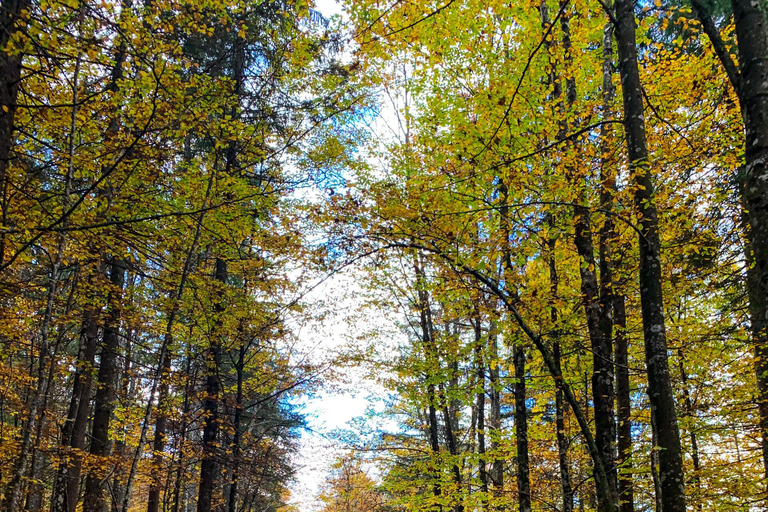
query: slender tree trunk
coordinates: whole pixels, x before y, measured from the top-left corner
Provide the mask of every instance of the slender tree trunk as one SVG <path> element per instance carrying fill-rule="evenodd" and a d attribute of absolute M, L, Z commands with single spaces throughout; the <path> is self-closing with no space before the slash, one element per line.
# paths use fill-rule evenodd
<path fill-rule="evenodd" d="M 658 440 L 657 428 L 653 414 L 651 416 L 652 440 L 650 454 L 651 475 L 654 487 L 654 498 L 655 512 L 663 512 L 662 493 L 661 481 L 659 469 Z"/>
<path fill-rule="evenodd" d="M 51 361 L 48 367 L 48 373 L 46 377 L 46 385 L 42 400 L 40 417 L 38 421 L 35 436 L 35 440 L 29 474 L 30 486 L 27 495 L 25 510 L 29 512 L 40 512 L 42 508 L 44 484 L 41 478 L 41 472 L 46 458 L 45 454 L 40 452 L 40 444 L 42 439 L 48 407 L 49 399 L 51 395 L 51 387 L 54 381 L 57 367 L 56 362 L 56 356 L 63 334 L 63 328 L 61 328 L 51 355 Z M 69 311 L 69 304 L 65 313 Z"/>
<path fill-rule="evenodd" d="M 218 465 L 217 459 L 219 427 L 219 395 L 220 391 L 219 372 L 221 361 L 221 332 L 213 332 L 210 337 L 210 345 L 206 358 L 206 373 L 205 396 L 203 411 L 203 452 L 201 464 L 198 493 L 197 512 L 209 512 L 213 511 L 214 490 L 217 479 Z M 222 258 L 216 258 L 214 279 L 225 286 L 227 279 L 227 264 Z M 222 314 L 224 310 L 224 305 L 220 303 L 216 306 L 217 314 Z"/>
<path fill-rule="evenodd" d="M 764 9 L 757 0 L 732 0 L 739 52 L 740 80 L 740 96 L 746 132 L 745 145 L 745 168 L 741 177 L 742 201 L 747 213 L 751 260 L 748 287 L 752 333 L 754 342 L 758 395 L 759 422 L 765 475 L 768 480 L 768 22 Z"/>
<path fill-rule="evenodd" d="M 90 404 L 93 380 L 93 372 L 98 344 L 99 311 L 89 306 L 84 313 L 81 334 L 81 341 L 76 372 L 73 381 L 73 389 L 67 417 L 62 431 L 62 447 L 67 448 L 65 458 L 58 468 L 52 499 L 52 512 L 75 512 L 77 504 L 82 462 L 82 452 L 85 446 L 88 419 L 90 415 Z"/>
<path fill-rule="evenodd" d="M 563 500 L 562 512 L 573 512 L 573 491 L 569 464 L 568 459 L 568 451 L 570 443 L 566 432 L 565 417 L 565 405 L 562 391 L 559 386 L 556 386 L 555 393 L 556 419 L 558 458 L 560 473 L 560 477 Z M 556 365 L 561 368 L 561 362 L 560 345 L 558 343 L 553 346 L 553 353 Z"/>
<path fill-rule="evenodd" d="M 696 490 L 696 504 L 695 509 L 701 511 L 703 507 L 702 499 L 703 495 L 701 484 L 700 469 L 700 460 L 698 443 L 698 439 L 696 434 L 695 425 L 691 424 L 689 432 L 689 436 L 691 444 L 691 455 L 693 466 L 693 474 L 690 478 L 690 482 Z M 679 368 L 681 380 L 683 388 L 684 406 L 684 413 L 686 417 L 693 421 L 695 417 L 693 403 L 688 386 L 688 375 L 685 369 L 685 359 L 682 353 L 679 353 Z"/>
<path fill-rule="evenodd" d="M 604 340 L 613 340 L 615 347 L 616 415 L 616 431 L 618 454 L 616 475 L 619 512 L 634 512 L 634 500 L 632 474 L 631 406 L 628 359 L 628 339 L 626 335 L 626 316 L 624 295 L 617 292 L 617 285 L 614 281 L 614 273 L 617 263 L 614 259 L 614 246 L 618 238 L 614 220 L 614 198 L 617 190 L 616 181 L 617 170 L 615 162 L 611 160 L 610 133 L 609 126 L 604 124 L 601 128 L 600 163 L 600 206 L 605 218 L 599 232 L 600 298 L 601 315 L 600 328 Z M 613 84 L 613 23 L 607 22 L 603 30 L 603 119 L 608 121 L 613 115 L 613 104 L 615 97 L 615 88 Z"/>
<path fill-rule="evenodd" d="M 54 303 L 59 285 L 60 273 L 65 241 L 64 236 L 60 235 L 49 278 L 45 310 L 40 329 L 39 353 L 37 362 L 36 383 L 33 393 L 29 398 L 29 411 L 22 432 L 22 440 L 14 474 L 7 497 L 7 508 L 10 512 L 14 512 L 23 506 L 21 494 L 30 459 L 34 459 L 34 453 L 45 411 L 44 406 L 47 402 L 47 395 L 50 388 L 49 378 L 54 369 L 47 367 L 54 364 L 50 352 L 49 332 L 53 316 Z M 69 178 L 65 185 L 65 199 L 69 194 Z"/>
<path fill-rule="evenodd" d="M 89 473 L 86 479 L 83 509 L 92 512 L 102 512 L 106 510 L 106 504 L 104 484 L 109 475 L 110 462 L 108 458 L 111 453 L 110 428 L 111 417 L 115 406 L 115 380 L 118 372 L 117 359 L 120 346 L 119 339 L 122 293 L 125 282 L 126 268 L 124 262 L 114 256 L 109 263 L 110 280 L 112 287 L 109 294 L 108 307 L 102 343 L 98 376 L 98 385 L 94 402 L 94 413 L 91 432 L 89 453 L 94 459 L 96 463 Z"/>
<path fill-rule="evenodd" d="M 233 426 L 234 433 L 231 445 L 232 461 L 232 467 L 230 481 L 228 512 L 238 512 L 238 488 L 241 451 L 243 396 L 244 370 L 245 363 L 246 349 L 245 341 L 240 348 L 238 361 L 236 365 L 237 378 L 236 399 Z"/>
<path fill-rule="evenodd" d="M 461 471 L 457 460 L 458 456 L 458 445 L 452 422 L 450 409 L 443 394 L 442 398 L 443 404 L 442 410 L 444 419 L 444 431 L 449 453 L 453 459 L 452 464 L 452 470 L 454 482 L 456 486 L 456 493 L 458 496 L 458 503 L 452 508 L 457 512 L 464 512 L 464 507 L 462 500 L 462 494 L 461 490 L 463 485 Z"/>
<path fill-rule="evenodd" d="M 685 512 L 685 487 L 681 445 L 674 396 L 671 383 L 666 340 L 662 286 L 660 243 L 658 227 L 658 216 L 654 200 L 654 190 L 645 133 L 642 93 L 638 67 L 635 28 L 634 5 L 632 0 L 616 0 L 616 33 L 624 108 L 624 124 L 631 172 L 635 181 L 635 205 L 639 219 L 639 239 L 640 253 L 639 276 L 649 398 L 658 429 L 657 433 L 660 448 L 659 463 L 663 508 L 664 512 Z"/>
<path fill-rule="evenodd" d="M 474 348 L 475 356 L 476 388 L 476 421 L 477 443 L 478 465 L 478 477 L 480 481 L 480 489 L 485 510 L 488 508 L 488 474 L 486 468 L 487 461 L 485 454 L 486 450 L 485 427 L 485 405 L 486 400 L 485 377 L 485 368 L 483 351 L 482 320 L 477 304 L 476 306 L 473 320 L 474 338 L 475 344 Z"/>
<path fill-rule="evenodd" d="M 150 484 L 147 503 L 147 512 L 158 512 L 160 503 L 160 494 L 161 490 L 158 479 L 161 472 L 162 459 L 164 455 L 168 417 L 166 401 L 169 393 L 172 359 L 173 329 L 183 296 L 187 280 L 192 269 L 193 259 L 198 245 L 203 223 L 204 211 L 208 204 L 212 188 L 214 176 L 212 172 L 208 182 L 205 195 L 196 225 L 194 236 L 184 262 L 178 286 L 172 298 L 172 305 L 168 318 L 161 350 L 161 367 L 159 376 L 160 382 L 158 393 L 158 407 L 153 444 L 153 450 L 152 461 L 155 468 L 155 477 Z M 189 155 L 185 155 L 185 159 L 189 160 Z M 147 411 L 151 411 L 151 402 Z"/>
<path fill-rule="evenodd" d="M 488 364 L 490 404 L 489 432 L 492 433 L 490 447 L 493 456 L 489 475 L 493 497 L 497 499 L 503 495 L 503 459 L 499 456 L 501 429 L 501 397 L 499 371 L 498 341 L 497 328 L 495 322 L 491 320 L 489 331 L 489 359 Z"/>
<path fill-rule="evenodd" d="M 566 405 L 563 399 L 563 393 L 559 382 L 556 382 L 555 389 L 556 437 L 561 488 L 563 501 L 562 512 L 573 512 L 573 492 L 568 457 L 569 442 L 565 424 Z M 552 324 L 553 352 L 554 364 L 562 375 L 561 349 L 560 342 L 561 334 L 557 304 L 559 297 L 559 277 L 557 271 L 555 252 L 556 248 L 556 238 L 551 234 L 549 240 L 547 240 L 548 250 L 550 290 L 550 319 Z M 555 228 L 553 215 L 549 213 L 548 217 L 550 230 L 553 232 Z"/>
<path fill-rule="evenodd" d="M 616 385 L 618 432 L 618 464 L 620 469 L 618 483 L 620 505 L 619 512 L 634 512 L 634 490 L 632 472 L 632 454 L 631 392 L 629 376 L 628 355 L 628 339 L 626 333 L 626 316 L 624 295 L 616 293 L 614 297 L 614 312 L 616 355 Z"/>
<path fill-rule="evenodd" d="M 66 421 L 63 426 L 61 447 L 67 449 L 64 460 L 57 469 L 51 500 L 51 512 L 72 512 L 76 510 L 82 462 L 82 453 L 84 449 L 88 418 L 90 414 L 90 406 L 95 358 L 98 345 L 99 310 L 90 305 L 84 311 L 75 375 L 73 379 L 72 393 Z M 81 59 L 79 54 L 76 59 L 75 68 L 72 84 L 72 107 L 70 117 L 67 184 L 71 183 L 74 171 L 74 158 L 77 122 L 77 109 L 79 94 L 79 80 Z M 94 269 L 89 268 L 87 281 L 91 289 L 95 279 Z M 69 184 L 65 194 L 65 209 L 68 205 Z M 83 21 L 84 11 L 81 4 L 79 23 Z"/>
<path fill-rule="evenodd" d="M 422 343 L 425 360 L 430 368 L 434 371 L 439 371 L 440 361 L 436 360 L 432 349 L 433 339 L 433 330 L 431 326 L 431 317 L 428 291 L 423 289 L 425 277 L 422 263 L 419 260 L 419 255 L 415 255 L 414 264 L 418 300 L 419 320 L 421 329 Z M 439 437 L 439 429 L 436 404 L 437 400 L 435 386 L 430 374 L 426 374 L 427 386 L 428 414 L 430 447 L 434 456 L 433 461 L 438 464 L 437 456 L 440 452 Z M 439 498 L 442 493 L 440 483 L 440 470 L 437 466 L 433 477 L 434 481 L 433 492 L 435 497 Z M 439 505 L 439 510 L 442 510 L 442 505 Z"/>
<path fill-rule="evenodd" d="M 515 410 L 514 414 L 517 450 L 517 473 L 518 503 L 520 512 L 531 512 L 531 492 L 530 479 L 528 433 L 526 395 L 526 359 L 524 347 L 515 344 L 513 351 L 515 382 Z"/>
<path fill-rule="evenodd" d="M 125 439 L 128 429 L 126 428 L 128 425 L 124 423 L 121 427 L 122 435 L 115 443 L 113 454 L 118 468 L 113 477 L 111 485 L 111 508 L 112 512 L 128 512 L 127 502 L 128 495 L 128 487 L 132 485 L 133 481 L 126 481 L 125 476 L 125 465 L 126 444 Z M 125 337 L 124 360 L 124 364 L 120 381 L 120 397 L 131 397 L 130 391 L 132 387 L 131 367 L 133 343 L 133 334 L 132 330 L 126 329 L 130 334 Z"/>
<path fill-rule="evenodd" d="M 182 494 L 182 488 L 185 480 L 184 475 L 184 458 L 185 446 L 188 424 L 187 418 L 189 413 L 189 397 L 191 393 L 192 382 L 196 380 L 191 374 L 192 368 L 192 357 L 187 355 L 185 378 L 184 395 L 181 424 L 176 451 L 178 458 L 176 461 L 176 471 L 173 494 L 172 512 L 180 512 L 183 499 Z"/>
<path fill-rule="evenodd" d="M 603 308 L 600 298 L 591 219 L 589 207 L 584 202 L 586 198 L 583 180 L 569 162 L 566 154 L 566 174 L 579 191 L 574 210 L 574 243 L 581 261 L 579 267 L 581 282 L 581 292 L 593 357 L 592 392 L 595 422 L 595 440 L 605 469 L 608 482 L 609 496 L 597 493 L 603 509 L 612 509 L 617 500 L 615 455 L 616 431 L 615 425 L 613 351 L 610 326 L 604 330 L 602 323 L 610 320 L 610 311 Z M 566 76 L 566 104 L 560 98 L 560 108 L 562 117 L 558 139 L 564 141 L 568 131 L 567 115 L 572 109 L 577 97 L 576 84 L 573 76 Z M 565 62 L 570 65 L 571 61 L 570 13 L 567 8 L 567 0 L 560 0 L 562 44 L 565 55 Z M 566 150 L 575 150 L 575 144 L 571 142 L 565 146 Z"/>

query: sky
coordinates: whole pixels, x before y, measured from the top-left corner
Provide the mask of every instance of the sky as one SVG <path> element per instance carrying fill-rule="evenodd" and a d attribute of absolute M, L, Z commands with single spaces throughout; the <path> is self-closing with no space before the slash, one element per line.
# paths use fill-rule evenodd
<path fill-rule="evenodd" d="M 334 431 L 344 430 L 350 427 L 351 421 L 364 415 L 374 398 L 382 396 L 383 390 L 363 376 L 361 372 L 349 371 L 344 375 L 343 384 L 336 383 L 312 396 L 305 397 L 299 402 L 306 417 L 308 428 L 302 433 L 299 456 L 297 461 L 299 468 L 291 488 L 291 503 L 297 505 L 302 512 L 314 512 L 322 507 L 317 499 L 334 460 L 344 452 L 344 447 L 334 436 Z M 300 344 L 313 352 L 319 360 L 351 339 L 352 334 L 364 327 L 359 323 L 370 321 L 354 314 L 360 301 L 355 298 L 359 287 L 354 277 L 349 274 L 343 274 L 332 278 L 313 293 L 317 297 L 344 297 L 330 309 L 330 315 L 321 323 L 303 326 L 299 333 Z M 341 4 L 335 0 L 315 0 L 315 8 L 326 18 L 336 15 L 344 16 Z"/>
<path fill-rule="evenodd" d="M 345 452 L 341 442 L 335 439 L 333 433 L 350 428 L 349 422 L 364 415 L 372 400 L 383 391 L 375 383 L 365 378 L 361 370 L 348 367 L 340 370 L 334 368 L 334 376 L 324 375 L 325 385 L 316 393 L 304 396 L 296 403 L 306 418 L 307 428 L 302 431 L 299 455 L 297 460 L 298 470 L 291 486 L 291 503 L 299 506 L 301 512 L 312 512 L 322 508 L 317 499 L 334 459 Z M 320 364 L 332 357 L 334 353 L 355 340 L 354 336 L 370 326 L 370 317 L 358 314 L 360 282 L 352 272 L 337 275 L 328 280 L 306 297 L 308 302 L 323 301 L 324 308 L 328 313 L 323 320 L 300 326 L 298 334 L 301 351 L 309 354 L 309 360 L 316 364 Z"/>

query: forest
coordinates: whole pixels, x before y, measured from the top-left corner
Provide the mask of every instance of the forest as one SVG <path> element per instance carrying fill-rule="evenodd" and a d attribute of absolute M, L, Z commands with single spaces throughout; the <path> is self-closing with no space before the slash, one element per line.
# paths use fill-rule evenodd
<path fill-rule="evenodd" d="M 768 4 L 763 0 L 345 0 L 332 16 L 312 0 L 0 0 L 0 512 L 747 512 L 768 510 Z M 303 403 L 362 382 L 378 391 L 365 412 L 332 438 L 337 453 L 313 501 L 296 497 L 303 441 L 312 431 Z"/>

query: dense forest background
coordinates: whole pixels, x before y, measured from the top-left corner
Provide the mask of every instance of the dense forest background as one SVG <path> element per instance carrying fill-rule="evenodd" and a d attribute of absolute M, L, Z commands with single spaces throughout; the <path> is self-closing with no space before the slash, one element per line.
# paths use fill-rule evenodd
<path fill-rule="evenodd" d="M 322 512 L 598 511 L 609 512 L 768 511 L 768 6 L 761 0 L 348 0 L 342 16 L 327 17 L 303 0 L 1 0 L 0 13 L 0 510 L 39 512 L 310 512 L 291 495 L 306 418 L 300 404 L 361 379 L 375 387 L 380 400 L 334 439 L 341 450 L 318 497 Z M 346 317 L 328 332 L 339 337 L 328 351 L 309 344 L 305 330 Z"/>

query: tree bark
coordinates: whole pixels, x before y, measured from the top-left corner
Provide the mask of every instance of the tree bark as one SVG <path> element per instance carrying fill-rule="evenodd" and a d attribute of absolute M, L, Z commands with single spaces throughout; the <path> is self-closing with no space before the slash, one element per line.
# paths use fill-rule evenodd
<path fill-rule="evenodd" d="M 0 225 L 7 228 L 8 210 L 8 178 L 7 171 L 10 161 L 14 138 L 13 134 L 15 127 L 14 121 L 21 78 L 21 67 L 23 56 L 20 52 L 11 54 L 4 50 L 13 39 L 27 27 L 22 23 L 18 23 L 21 13 L 29 8 L 31 0 L 3 0 L 0 4 L 0 195 Z M 6 240 L 5 230 L 0 230 L 0 268 L 5 262 Z"/>
<path fill-rule="evenodd" d="M 659 464 L 663 508 L 664 512 L 685 512 L 685 487 L 681 445 L 674 396 L 671 383 L 667 351 L 662 286 L 660 241 L 658 226 L 658 216 L 654 200 L 654 190 L 646 141 L 641 83 L 638 69 L 633 0 L 616 0 L 616 34 L 624 109 L 624 123 L 630 167 L 635 183 L 635 205 L 639 219 L 639 240 L 640 252 L 639 277 L 649 398 L 656 423 L 660 449 Z"/>
<path fill-rule="evenodd" d="M 217 478 L 218 464 L 217 458 L 219 423 L 218 414 L 220 386 L 219 379 L 219 370 L 221 363 L 221 341 L 219 332 L 213 332 L 210 338 L 210 345 L 206 358 L 206 374 L 205 395 L 203 411 L 203 451 L 198 492 L 197 512 L 209 512 L 213 511 L 214 490 Z M 226 261 L 220 258 L 216 258 L 214 279 L 224 287 L 226 283 L 228 274 Z M 218 303 L 215 309 L 218 315 L 224 312 L 224 304 Z"/>
<path fill-rule="evenodd" d="M 626 333 L 626 316 L 624 295 L 616 293 L 614 297 L 614 313 L 616 356 L 616 387 L 618 434 L 618 460 L 619 472 L 618 476 L 619 512 L 634 512 L 634 490 L 632 472 L 632 450 L 631 395 L 628 360 L 628 339 Z"/>
<path fill-rule="evenodd" d="M 65 459 L 58 468 L 52 499 L 52 512 L 75 512 L 78 499 L 78 491 L 82 466 L 82 451 L 84 450 L 90 407 L 95 359 L 98 347 L 98 337 L 99 313 L 96 308 L 88 307 L 84 313 L 81 332 L 81 341 L 76 372 L 73 379 L 72 394 L 66 420 L 63 427 L 61 445 L 66 451 Z"/>
<path fill-rule="evenodd" d="M 518 503 L 520 512 L 531 512 L 531 494 L 529 460 L 528 431 L 526 397 L 526 365 L 525 348 L 515 343 L 513 350 L 515 385 L 515 410 L 514 414 L 517 452 L 517 473 Z"/>
<path fill-rule="evenodd" d="M 245 341 L 240 347 L 238 360 L 236 364 L 237 379 L 236 390 L 236 399 L 233 426 L 234 433 L 231 445 L 232 459 L 232 467 L 230 479 L 229 500 L 228 512 L 237 512 L 238 508 L 238 488 L 241 450 L 243 395 L 244 371 L 246 351 Z"/>
<path fill-rule="evenodd" d="M 498 339 L 495 322 L 491 321 L 489 332 L 489 358 L 488 365 L 489 369 L 490 405 L 489 430 L 492 434 L 490 448 L 493 455 L 489 475 L 493 497 L 498 498 L 502 497 L 504 484 L 503 460 L 499 456 L 501 429 L 501 397 L 499 372 Z"/>
<path fill-rule="evenodd" d="M 430 368 L 436 371 L 439 367 L 439 360 L 435 361 L 432 349 L 433 337 L 433 330 L 431 326 L 431 317 L 428 292 L 423 289 L 424 283 L 424 270 L 417 254 L 414 260 L 419 314 L 419 322 L 421 329 L 421 338 L 425 360 Z M 436 398 L 435 386 L 430 374 L 426 374 L 427 386 L 428 414 L 430 447 L 437 463 L 437 456 L 440 452 L 439 437 L 439 427 L 437 417 Z M 440 484 L 440 471 L 437 467 L 433 476 L 434 481 L 433 488 L 433 493 L 436 498 L 441 496 L 442 492 Z M 439 510 L 442 510 L 442 505 L 439 505 Z"/>
<path fill-rule="evenodd" d="M 476 413 L 477 417 L 476 421 L 478 465 L 478 477 L 480 481 L 480 489 L 485 510 L 488 508 L 488 474 L 486 468 L 486 464 L 485 411 L 486 394 L 485 383 L 485 366 L 483 350 L 482 321 L 478 305 L 476 304 L 472 322 L 474 331 L 474 341 L 476 384 Z"/>
<path fill-rule="evenodd" d="M 768 480 L 768 20 L 758 0 L 732 0 L 738 45 L 740 70 L 740 97 L 745 125 L 745 167 L 741 180 L 742 200 L 748 219 L 748 236 L 751 252 L 751 262 L 748 274 L 748 287 L 752 335 L 754 344 L 758 394 L 759 423 L 765 476 Z"/>
<path fill-rule="evenodd" d="M 112 257 L 109 264 L 111 286 L 102 342 L 98 376 L 98 385 L 94 402 L 94 413 L 91 432 L 89 452 L 96 461 L 96 467 L 92 468 L 86 479 L 83 509 L 92 512 L 102 512 L 106 510 L 106 500 L 104 494 L 104 484 L 108 474 L 109 456 L 111 452 L 111 442 L 109 436 L 111 416 L 115 406 L 115 389 L 118 370 L 117 362 L 119 347 L 119 333 L 121 314 L 122 293 L 125 282 L 126 268 L 124 262 L 116 257 Z"/>

